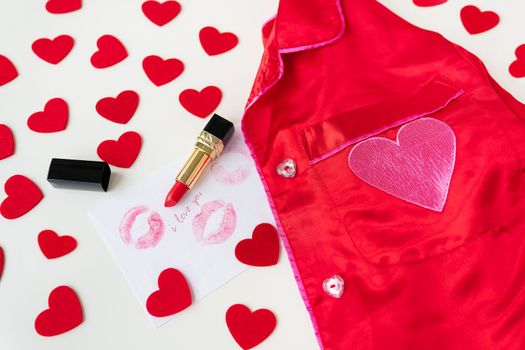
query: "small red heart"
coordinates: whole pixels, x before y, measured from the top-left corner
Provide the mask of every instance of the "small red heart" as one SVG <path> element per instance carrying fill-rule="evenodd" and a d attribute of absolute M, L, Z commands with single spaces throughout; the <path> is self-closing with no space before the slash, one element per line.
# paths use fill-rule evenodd
<path fill-rule="evenodd" d="M 2 55 L 0 55 L 0 86 L 2 86 L 8 83 L 13 80 L 18 76 L 18 72 L 16 68 L 12 62 L 6 57 Z"/>
<path fill-rule="evenodd" d="M 7 219 L 15 219 L 25 214 L 35 207 L 40 202 L 43 197 L 42 192 L 36 184 L 26 177 L 22 175 L 14 175 L 9 178 L 4 185 L 4 189 L 7 196 L 0 205 L 0 214 Z"/>
<path fill-rule="evenodd" d="M 121 135 L 117 141 L 111 140 L 104 141 L 97 147 L 97 153 L 100 158 L 110 164 L 118 167 L 127 168 L 131 167 L 137 158 L 141 148 L 142 142 L 141 136 L 137 132 L 130 131 Z"/>
<path fill-rule="evenodd" d="M 427 7 L 439 5 L 447 2 L 449 0 L 413 0 L 414 4 L 417 6 L 423 7 Z"/>
<path fill-rule="evenodd" d="M 97 41 L 97 47 L 100 49 L 92 55 L 91 60 L 92 65 L 96 68 L 100 69 L 109 67 L 114 65 L 122 61 L 129 56 L 126 49 L 119 39 L 111 35 L 102 35 Z"/>
<path fill-rule="evenodd" d="M 478 34 L 489 30 L 495 27 L 499 22 L 499 16 L 495 12 L 491 11 L 481 11 L 477 6 L 469 5 L 462 8 L 460 15 L 463 24 L 466 30 L 471 34 Z"/>
<path fill-rule="evenodd" d="M 177 1 L 171 0 L 161 3 L 157 1 L 151 0 L 145 1 L 142 6 L 142 10 L 146 17 L 155 24 L 159 26 L 163 26 L 171 21 L 180 13 L 181 9 L 181 5 Z"/>
<path fill-rule="evenodd" d="M 66 235 L 60 236 L 55 232 L 51 230 L 44 230 L 39 233 L 38 238 L 38 243 L 41 250 L 44 255 L 49 259 L 54 259 L 66 255 L 74 250 L 77 246 L 77 241 L 73 237 Z"/>
<path fill-rule="evenodd" d="M 33 114 L 28 118 L 27 123 L 28 127 L 33 131 L 41 133 L 51 133 L 61 131 L 65 129 L 68 123 L 69 113 L 68 106 L 65 100 L 59 98 L 55 98 L 48 101 L 45 106 L 43 111 L 37 112 Z"/>
<path fill-rule="evenodd" d="M 4 253 L 2 248 L 0 245 L 0 277 L 2 276 L 4 265 L 5 258 L 4 257 Z"/>
<path fill-rule="evenodd" d="M 518 46 L 516 50 L 515 49 L 515 54 L 517 58 L 509 67 L 509 71 L 511 75 L 517 78 L 520 78 L 525 77 L 525 44 Z"/>
<path fill-rule="evenodd" d="M 11 130 L 8 126 L 4 124 L 0 124 L 0 160 L 7 158 L 14 154 L 14 139 L 13 134 Z"/>
<path fill-rule="evenodd" d="M 73 289 L 67 286 L 59 286 L 50 293 L 48 300 L 49 309 L 42 311 L 36 318 L 34 326 L 36 331 L 39 335 L 48 337 L 58 335 L 69 331 L 80 325 L 83 321 L 82 307 L 79 299 Z"/>
<path fill-rule="evenodd" d="M 49 13 L 56 14 L 62 14 L 72 12 L 78 10 L 82 7 L 82 0 L 49 0 L 46 4 L 46 9 Z"/>
<path fill-rule="evenodd" d="M 61 35 L 53 39 L 42 38 L 35 41 L 32 45 L 32 49 L 35 54 L 40 58 L 45 61 L 52 64 L 57 64 L 65 58 L 69 54 L 72 49 L 74 45 L 74 40 L 71 36 L 67 35 Z"/>
<path fill-rule="evenodd" d="M 146 301 L 146 308 L 151 315 L 158 317 L 163 317 L 175 314 L 189 307 L 192 303 L 190 288 L 185 278 L 181 272 L 173 268 L 168 268 L 161 272 L 158 278 L 158 285 L 159 289 L 151 294 Z"/>
<path fill-rule="evenodd" d="M 226 311 L 226 322 L 229 330 L 234 339 L 241 348 L 245 350 L 255 347 L 269 337 L 274 330 L 277 322 L 275 315 L 269 309 L 259 309 L 253 312 L 246 306 L 241 304 L 234 304 Z"/>
<path fill-rule="evenodd" d="M 202 46 L 206 53 L 210 56 L 218 55 L 228 51 L 234 48 L 238 43 L 238 38 L 235 34 L 227 32 L 221 33 L 215 28 L 210 26 L 204 28 L 200 30 L 199 37 Z"/>
<path fill-rule="evenodd" d="M 239 261 L 245 264 L 253 266 L 271 266 L 277 264 L 279 257 L 279 238 L 276 229 L 271 224 L 265 223 L 257 225 L 253 231 L 252 238 L 244 239 L 238 243 L 235 249 L 235 255 Z"/>
<path fill-rule="evenodd" d="M 204 118 L 211 114 L 218 106 L 222 98 L 222 92 L 218 87 L 212 86 L 208 86 L 200 91 L 189 89 L 182 91 L 179 96 L 179 100 L 181 104 L 187 111 L 200 118 Z"/>
<path fill-rule="evenodd" d="M 184 70 L 184 66 L 183 62 L 175 58 L 167 59 L 165 60 L 158 56 L 152 55 L 147 57 L 143 61 L 143 67 L 144 71 L 150 80 L 157 86 L 161 86 L 166 84 L 172 81 L 178 77 Z"/>
<path fill-rule="evenodd" d="M 125 124 L 132 118 L 136 111 L 139 101 L 139 95 L 135 91 L 127 90 L 120 93 L 116 98 L 108 97 L 102 99 L 97 102 L 96 107 L 97 112 L 103 117 L 116 123 Z"/>

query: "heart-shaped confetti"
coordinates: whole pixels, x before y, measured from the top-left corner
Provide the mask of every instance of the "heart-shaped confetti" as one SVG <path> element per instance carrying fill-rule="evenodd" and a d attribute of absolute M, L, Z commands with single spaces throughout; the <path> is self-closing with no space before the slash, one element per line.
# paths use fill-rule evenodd
<path fill-rule="evenodd" d="M 97 41 L 97 46 L 99 50 L 92 55 L 91 60 L 92 65 L 96 68 L 101 69 L 109 67 L 114 65 L 122 61 L 128 57 L 128 54 L 126 49 L 119 39 L 111 35 L 102 35 Z"/>
<path fill-rule="evenodd" d="M 54 259 L 66 255 L 74 250 L 77 246 L 77 241 L 73 237 L 66 235 L 59 236 L 57 233 L 51 230 L 44 230 L 39 233 L 38 238 L 38 243 L 41 250 L 45 257 L 49 259 Z"/>
<path fill-rule="evenodd" d="M 3 270 L 5 262 L 4 252 L 2 247 L 0 245 L 0 279 L 3 273 Z"/>
<path fill-rule="evenodd" d="M 108 97 L 102 99 L 97 102 L 96 107 L 97 112 L 103 117 L 116 123 L 125 124 L 132 118 L 136 111 L 139 101 L 139 95 L 135 91 L 127 90 L 120 93 L 116 98 Z"/>
<path fill-rule="evenodd" d="M 74 45 L 74 40 L 71 36 L 67 35 L 60 35 L 54 39 L 42 38 L 35 41 L 32 45 L 32 49 L 35 54 L 40 58 L 45 61 L 52 64 L 57 64 L 63 60 L 70 52 Z"/>
<path fill-rule="evenodd" d="M 413 2 L 416 6 L 423 7 L 429 7 L 439 5 L 447 2 L 449 0 L 413 0 Z"/>
<path fill-rule="evenodd" d="M 142 144 L 141 136 L 137 132 L 130 131 L 121 135 L 117 141 L 111 140 L 104 141 L 97 147 L 97 153 L 100 158 L 110 164 L 118 167 L 127 168 L 132 166 L 139 154 Z"/>
<path fill-rule="evenodd" d="M 275 328 L 277 321 L 275 315 L 269 309 L 259 309 L 253 312 L 246 306 L 241 304 L 234 304 L 226 311 L 226 322 L 229 330 L 234 339 L 241 348 L 245 350 L 251 349 L 261 343 L 271 335 Z"/>
<path fill-rule="evenodd" d="M 6 57 L 2 55 L 0 55 L 0 86 L 2 86 L 10 82 L 15 79 L 18 75 L 18 72 L 16 68 L 12 62 Z"/>
<path fill-rule="evenodd" d="M 28 127 L 33 131 L 41 133 L 51 133 L 61 131 L 65 129 L 68 123 L 69 113 L 68 106 L 65 100 L 59 98 L 55 98 L 48 101 L 45 106 L 43 111 L 37 112 L 33 114 L 28 118 L 27 123 Z"/>
<path fill-rule="evenodd" d="M 218 55 L 226 52 L 234 48 L 238 43 L 238 38 L 235 34 L 227 32 L 222 33 L 214 27 L 209 26 L 204 28 L 200 30 L 199 37 L 202 46 L 206 53 L 211 56 Z"/>
<path fill-rule="evenodd" d="M 161 3 L 153 0 L 149 0 L 144 2 L 142 6 L 142 10 L 144 14 L 150 21 L 159 26 L 163 26 L 171 21 L 180 13 L 181 9 L 181 5 L 177 1 L 171 0 L 166 1 Z"/>
<path fill-rule="evenodd" d="M 184 66 L 183 62 L 175 58 L 165 59 L 154 55 L 146 57 L 143 61 L 143 69 L 146 74 L 151 81 L 157 86 L 161 86 L 166 84 L 172 81 L 178 77 L 184 70 Z"/>
<path fill-rule="evenodd" d="M 509 71 L 512 76 L 517 78 L 521 78 L 525 77 L 525 44 L 518 46 L 515 51 L 516 58 L 517 58 L 509 67 Z"/>
<path fill-rule="evenodd" d="M 208 86 L 200 91 L 189 89 L 182 91 L 179 96 L 179 100 L 181 104 L 187 111 L 200 118 L 204 118 L 212 114 L 219 104 L 222 98 L 222 92 L 218 87 L 212 86 Z"/>
<path fill-rule="evenodd" d="M 15 147 L 14 144 L 14 138 L 13 134 L 11 130 L 8 126 L 4 124 L 0 124 L 0 160 L 7 158 L 14 154 Z"/>
<path fill-rule="evenodd" d="M 22 175 L 13 175 L 5 182 L 4 189 L 7 196 L 0 205 L 0 214 L 7 219 L 15 219 L 25 214 L 35 207 L 40 202 L 43 197 L 42 192 L 36 184 L 28 178 Z"/>
<path fill-rule="evenodd" d="M 499 16 L 495 12 L 491 11 L 481 11 L 477 6 L 469 5 L 462 8 L 460 14 L 461 20 L 466 30 L 471 34 L 477 34 L 485 32 L 495 27 L 499 22 Z"/>
<path fill-rule="evenodd" d="M 36 331 L 39 335 L 49 337 L 65 333 L 79 326 L 83 321 L 82 307 L 79 299 L 74 290 L 67 286 L 59 286 L 50 293 L 48 300 L 48 304 L 49 308 L 41 312 L 36 318 L 34 326 Z"/>
<path fill-rule="evenodd" d="M 271 224 L 265 223 L 257 225 L 253 231 L 252 238 L 244 239 L 238 243 L 235 249 L 235 255 L 239 261 L 245 264 L 253 266 L 271 266 L 277 264 L 279 257 L 279 238 L 276 229 Z"/>
<path fill-rule="evenodd" d="M 159 289 L 151 294 L 146 301 L 146 307 L 151 316 L 162 317 L 173 315 L 187 308 L 192 304 L 192 300 L 190 288 L 185 278 L 181 272 L 173 268 L 168 268 L 161 272 L 158 278 L 158 285 Z"/>
<path fill-rule="evenodd" d="M 79 10 L 82 6 L 82 0 L 48 0 L 46 4 L 46 9 L 49 13 L 56 14 L 61 14 L 73 12 Z"/>

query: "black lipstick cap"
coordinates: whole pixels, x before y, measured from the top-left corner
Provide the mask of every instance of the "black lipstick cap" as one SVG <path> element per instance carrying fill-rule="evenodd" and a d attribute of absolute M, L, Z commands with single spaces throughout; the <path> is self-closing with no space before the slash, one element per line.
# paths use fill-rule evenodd
<path fill-rule="evenodd" d="M 47 179 L 54 187 L 59 188 L 77 189 L 99 191 L 107 191 L 111 174 L 110 166 L 105 162 L 64 159 L 53 158 L 50 165 Z"/>
<path fill-rule="evenodd" d="M 226 145 L 232 135 L 234 131 L 234 127 L 233 123 L 223 118 L 217 114 L 214 114 L 203 129 L 209 133 L 210 133 L 223 141 L 224 145 Z"/>

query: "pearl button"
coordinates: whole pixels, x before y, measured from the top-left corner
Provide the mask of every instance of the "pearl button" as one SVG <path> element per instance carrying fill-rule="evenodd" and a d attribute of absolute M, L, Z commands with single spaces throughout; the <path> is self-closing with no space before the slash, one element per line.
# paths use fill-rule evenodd
<path fill-rule="evenodd" d="M 284 161 L 279 164 L 276 168 L 277 173 L 281 176 L 285 178 L 291 178 L 295 177 L 296 173 L 296 163 L 291 159 L 285 159 Z"/>
<path fill-rule="evenodd" d="M 330 296 L 334 298 L 340 298 L 342 295 L 344 291 L 344 282 L 343 278 L 339 275 L 336 274 L 328 278 L 323 281 L 323 290 Z"/>

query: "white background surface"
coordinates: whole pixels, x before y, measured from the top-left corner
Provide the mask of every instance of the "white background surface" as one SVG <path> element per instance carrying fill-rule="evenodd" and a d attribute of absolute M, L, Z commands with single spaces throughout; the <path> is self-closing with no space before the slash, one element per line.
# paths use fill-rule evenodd
<path fill-rule="evenodd" d="M 5 249 L 6 265 L 0 284 L 0 350 L 77 349 L 174 349 L 197 350 L 238 348 L 228 332 L 224 319 L 225 310 L 233 303 L 244 303 L 253 309 L 264 307 L 274 310 L 279 323 L 271 337 L 257 348 L 263 349 L 310 350 L 318 347 L 284 251 L 278 267 L 250 269 L 158 330 L 152 327 L 101 238 L 89 221 L 86 212 L 104 198 L 104 194 L 53 189 L 45 180 L 50 157 L 97 159 L 96 148 L 102 140 L 116 138 L 125 131 L 134 130 L 142 134 L 144 142 L 141 154 L 131 170 L 115 169 L 111 187 L 126 187 L 179 156 L 185 155 L 205 122 L 188 114 L 178 103 L 178 95 L 183 89 L 217 85 L 223 90 L 223 100 L 217 111 L 235 121 L 239 121 L 258 65 L 261 52 L 260 29 L 265 20 L 276 12 L 277 0 L 181 0 L 182 12 L 174 21 L 163 27 L 158 27 L 147 20 L 141 12 L 139 0 L 85 0 L 82 10 L 66 15 L 51 15 L 44 10 L 45 0 L 18 1 L 0 0 L 0 53 L 10 58 L 18 68 L 20 77 L 0 89 L 0 123 L 7 123 L 15 134 L 16 152 L 13 157 L 0 161 L 0 184 L 16 172 L 27 175 L 39 185 L 45 194 L 43 202 L 22 218 L 10 222 L 0 217 L 0 245 Z M 489 0 L 453 1 L 431 8 L 417 8 L 408 0 L 382 0 L 388 7 L 415 24 L 438 31 L 481 57 L 495 78 L 516 97 L 525 102 L 525 79 L 511 78 L 507 66 L 515 59 L 514 49 L 525 42 L 525 3 L 520 0 L 493 1 Z M 52 289 L 61 284 L 70 285 L 76 290 L 83 304 L 85 322 L 70 333 L 51 338 L 38 337 L 33 327 L 34 318 L 47 306 L 47 297 Z M 27 117 L 41 108 L 52 97 L 64 97 L 71 107 L 69 125 L 65 131 L 50 135 L 33 133 L 26 126 Z M 127 126 L 114 124 L 97 115 L 93 107 L 100 98 L 114 95 L 125 89 L 135 89 L 141 96 L 139 109 Z M 151 54 L 182 59 L 186 67 L 184 73 L 172 83 L 159 88 L 147 80 L 141 68 L 141 59 Z M 89 58 L 96 49 L 96 39 L 104 34 L 115 34 L 127 47 L 130 57 L 110 69 L 96 70 L 90 65 Z M 31 51 L 31 42 L 42 37 L 53 37 L 67 33 L 75 38 L 75 48 L 64 61 L 55 67 L 39 59 Z M 238 47 L 224 55 L 209 57 L 203 52 L 198 40 L 198 30 L 209 25 L 236 33 L 241 41 Z M 36 236 L 42 229 L 52 229 L 62 234 L 72 234 L 78 241 L 78 248 L 66 257 L 49 261 L 39 251 Z M 502 21 L 497 27 L 483 34 L 471 36 L 462 27 L 459 17 L 461 7 L 470 4 L 498 12 Z"/>

